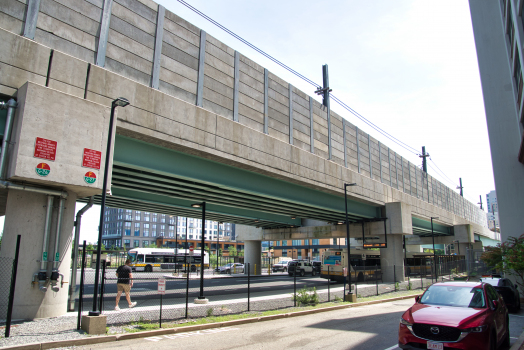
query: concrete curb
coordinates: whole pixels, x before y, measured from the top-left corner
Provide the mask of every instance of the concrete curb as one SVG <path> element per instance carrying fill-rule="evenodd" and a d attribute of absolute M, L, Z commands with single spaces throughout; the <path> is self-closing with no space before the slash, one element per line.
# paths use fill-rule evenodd
<path fill-rule="evenodd" d="M 510 350 L 519 350 L 524 343 L 524 333 L 523 331 L 517 340 L 510 348 Z"/>
<path fill-rule="evenodd" d="M 0 350 L 45 350 L 54 348 L 65 347 L 89 345 L 108 342 L 142 338 L 161 335 L 196 331 L 208 329 L 226 327 L 237 325 L 273 320 L 291 317 L 295 317 L 343 309 L 369 305 L 413 298 L 418 294 L 413 295 L 349 304 L 335 306 L 275 315 L 257 317 L 228 321 L 198 325 L 193 325 L 166 329 L 162 329 L 140 332 L 115 335 L 101 336 L 96 336 L 78 339 L 66 340 L 41 343 L 34 343 L 8 347 L 1 347 Z M 524 342 L 524 332 L 518 340 Z M 511 350 L 514 350 L 512 346 Z"/>

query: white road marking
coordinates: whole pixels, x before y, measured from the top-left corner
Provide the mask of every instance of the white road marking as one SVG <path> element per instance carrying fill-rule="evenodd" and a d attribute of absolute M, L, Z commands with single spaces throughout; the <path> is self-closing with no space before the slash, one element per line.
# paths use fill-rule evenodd
<path fill-rule="evenodd" d="M 224 328 L 220 328 L 189 332 L 184 333 L 169 335 L 171 334 L 161 336 L 147 337 L 143 339 L 155 342 L 167 339 L 170 339 L 185 338 L 198 335 L 202 335 L 211 334 L 229 331 L 232 330 L 236 330 L 239 328 L 227 327 L 222 327 Z"/>
<path fill-rule="evenodd" d="M 519 339 L 516 337 L 509 337 L 512 339 Z"/>
<path fill-rule="evenodd" d="M 391 350 L 398 349 L 398 345 L 395 345 L 386 349 L 383 350 Z"/>
<path fill-rule="evenodd" d="M 524 318 L 524 316 L 520 315 L 509 314 L 511 315 L 509 316 L 515 317 L 519 317 Z"/>

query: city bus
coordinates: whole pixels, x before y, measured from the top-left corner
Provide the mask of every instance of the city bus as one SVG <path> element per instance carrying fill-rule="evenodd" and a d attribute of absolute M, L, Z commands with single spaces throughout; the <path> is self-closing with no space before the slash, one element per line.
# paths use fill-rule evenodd
<path fill-rule="evenodd" d="M 188 269 L 193 272 L 200 268 L 202 260 L 200 251 L 193 251 L 192 256 L 188 249 L 178 249 L 177 254 L 175 254 L 175 250 L 171 248 L 133 248 L 128 251 L 128 257 L 131 261 L 131 266 L 134 271 L 138 271 L 151 272 L 155 270 L 175 269 L 186 270 Z M 204 267 L 205 269 L 209 268 L 209 256 L 208 252 L 204 252 Z"/>
<path fill-rule="evenodd" d="M 377 278 L 381 278 L 380 257 L 380 250 L 364 250 L 350 249 L 350 257 L 352 277 L 356 279 L 359 282 L 363 282 L 367 280 L 374 280 Z M 320 276 L 327 279 L 334 280 L 338 282 L 343 282 L 344 278 L 343 273 L 343 268 L 348 266 L 347 259 L 347 248 L 342 249 L 328 249 L 321 255 L 321 271 Z"/>

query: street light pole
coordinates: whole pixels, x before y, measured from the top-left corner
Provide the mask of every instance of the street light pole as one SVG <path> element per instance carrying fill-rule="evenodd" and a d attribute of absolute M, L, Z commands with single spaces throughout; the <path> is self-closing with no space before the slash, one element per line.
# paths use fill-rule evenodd
<path fill-rule="evenodd" d="M 345 202 L 345 215 L 346 223 L 345 221 L 346 227 L 346 235 L 347 257 L 347 261 L 348 267 L 347 265 L 349 280 L 348 295 L 352 294 L 351 288 L 352 280 L 351 272 L 350 253 L 350 242 L 349 221 L 348 213 L 347 200 L 347 187 L 350 186 L 356 186 L 356 183 L 352 183 L 346 184 L 345 182 L 344 186 Z"/>
<path fill-rule="evenodd" d="M 220 231 L 221 227 L 220 226 L 224 223 L 218 222 L 218 231 L 217 238 L 216 255 L 217 260 L 216 263 L 216 267 L 218 271 L 219 265 L 219 239 Z"/>
<path fill-rule="evenodd" d="M 202 209 L 202 221 L 201 244 L 201 259 L 200 290 L 200 294 L 198 298 L 198 299 L 203 300 L 205 299 L 204 294 L 204 262 L 205 248 L 204 250 L 205 242 L 206 222 L 205 218 L 206 210 L 206 204 L 207 203 L 203 202 L 199 204 L 195 204 L 191 205 L 192 207 L 197 208 L 201 207 Z"/>
<path fill-rule="evenodd" d="M 435 280 L 436 282 L 438 277 L 437 270 L 437 265 L 436 254 L 434 238 L 433 220 L 434 219 L 439 219 L 439 217 L 431 217 L 431 223 L 432 239 L 434 255 L 434 260 L 435 276 Z"/>
<path fill-rule="evenodd" d="M 107 145 L 105 157 L 105 166 L 104 170 L 102 196 L 101 203 L 100 216 L 98 237 L 96 266 L 94 290 L 93 295 L 93 309 L 89 313 L 90 316 L 99 316 L 101 311 L 102 310 L 97 311 L 98 299 L 99 277 L 100 269 L 101 253 L 102 237 L 105 221 L 105 208 L 107 185 L 111 147 L 113 131 L 114 118 L 116 107 L 125 107 L 130 104 L 127 99 L 120 97 L 112 101 L 111 108 L 111 112 L 109 121 L 109 125 Z"/>

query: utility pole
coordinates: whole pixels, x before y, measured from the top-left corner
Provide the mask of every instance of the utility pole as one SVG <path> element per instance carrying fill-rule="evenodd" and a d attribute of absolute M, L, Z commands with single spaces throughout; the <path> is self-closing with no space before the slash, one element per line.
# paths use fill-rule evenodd
<path fill-rule="evenodd" d="M 462 180 L 460 177 L 459 180 L 460 186 L 457 187 L 457 189 L 460 189 L 460 194 L 463 198 L 463 191 Z"/>
<path fill-rule="evenodd" d="M 427 160 L 426 158 L 430 156 L 429 153 L 426 153 L 425 148 L 425 146 L 422 146 L 422 155 L 418 156 L 423 159 L 422 167 L 423 165 L 423 170 L 427 175 Z"/>
<path fill-rule="evenodd" d="M 478 204 L 480 205 L 480 209 L 483 210 L 482 195 L 478 196 L 480 197 L 480 202 L 476 204 Z"/>
<path fill-rule="evenodd" d="M 322 103 L 327 109 L 327 113 L 328 135 L 328 159 L 331 160 L 332 158 L 332 148 L 331 133 L 330 110 L 330 92 L 333 90 L 329 88 L 329 82 L 328 65 L 326 64 L 322 66 L 323 78 L 323 88 L 320 87 L 314 92 L 319 95 L 322 95 L 323 99 Z"/>

